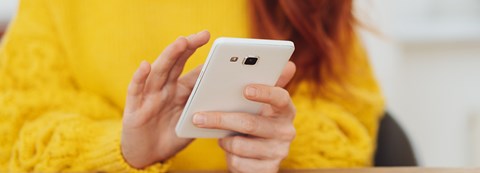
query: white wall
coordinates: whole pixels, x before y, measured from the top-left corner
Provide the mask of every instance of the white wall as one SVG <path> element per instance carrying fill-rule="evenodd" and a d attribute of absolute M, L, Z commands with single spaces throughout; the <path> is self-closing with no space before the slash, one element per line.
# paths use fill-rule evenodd
<path fill-rule="evenodd" d="M 364 20 L 368 21 L 385 34 L 380 38 L 368 33 L 363 33 L 364 40 L 368 48 L 375 71 L 387 99 L 387 106 L 408 132 L 415 146 L 417 154 L 423 166 L 480 166 L 480 135 L 479 131 L 480 121 L 480 1 L 474 0 L 404 0 L 400 1 L 386 0 L 358 0 L 359 12 Z M 473 129 L 477 129 L 477 133 L 473 133 Z"/>

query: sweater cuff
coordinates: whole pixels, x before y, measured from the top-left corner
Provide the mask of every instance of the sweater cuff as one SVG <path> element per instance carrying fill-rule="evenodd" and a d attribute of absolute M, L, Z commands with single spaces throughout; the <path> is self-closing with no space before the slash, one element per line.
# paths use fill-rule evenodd
<path fill-rule="evenodd" d="M 90 163 L 85 165 L 91 165 L 95 167 L 90 168 L 95 171 L 118 172 L 146 173 L 154 172 L 157 173 L 162 173 L 167 172 L 172 162 L 169 160 L 162 163 L 156 163 L 143 169 L 138 169 L 131 166 L 127 163 L 123 157 L 121 150 L 120 133 L 120 128 L 115 128 L 116 130 L 110 130 L 116 132 L 106 135 L 112 137 L 109 139 L 103 141 L 105 142 L 100 142 L 100 145 L 93 146 L 92 150 L 86 156 L 85 161 Z"/>
<path fill-rule="evenodd" d="M 161 172 L 162 173 L 167 172 L 171 164 L 169 160 L 165 162 L 161 163 L 156 163 L 143 169 L 138 169 L 131 166 L 126 162 L 122 155 L 121 150 L 120 142 L 117 142 L 118 146 L 116 150 L 114 156 L 115 161 L 111 162 L 112 163 L 118 163 L 118 167 L 116 164 L 112 164 L 111 167 L 116 167 L 120 168 L 119 171 L 113 171 L 116 172 L 123 172 L 142 173 L 148 173 L 153 172 L 157 173 Z"/>

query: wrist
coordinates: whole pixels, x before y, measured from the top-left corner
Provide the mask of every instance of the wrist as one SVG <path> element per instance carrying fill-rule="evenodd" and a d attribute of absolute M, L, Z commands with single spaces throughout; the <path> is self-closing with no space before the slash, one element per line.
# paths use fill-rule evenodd
<path fill-rule="evenodd" d="M 121 146 L 121 153 L 125 162 L 131 166 L 132 167 L 138 169 L 143 169 L 147 167 L 156 163 L 157 162 L 155 159 L 156 157 L 154 156 L 155 152 L 149 152 L 149 150 L 152 151 L 146 147 L 137 147 L 131 146 L 127 143 L 124 143 L 122 139 Z"/>

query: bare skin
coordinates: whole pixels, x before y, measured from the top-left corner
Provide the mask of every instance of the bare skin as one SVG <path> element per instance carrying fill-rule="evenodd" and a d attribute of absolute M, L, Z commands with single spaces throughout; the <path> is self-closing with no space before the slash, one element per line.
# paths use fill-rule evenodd
<path fill-rule="evenodd" d="M 247 99 L 266 104 L 259 115 L 237 112 L 203 112 L 199 113 L 194 116 L 194 122 L 198 127 L 207 128 L 230 130 L 246 134 L 241 136 L 235 136 L 219 139 L 219 145 L 227 154 L 227 161 L 230 172 L 277 172 L 281 161 L 288 155 L 290 143 L 295 138 L 295 129 L 292 122 L 295 115 L 295 109 L 292 103 L 288 92 L 282 88 L 254 84 L 247 87 L 244 94 Z"/>
<path fill-rule="evenodd" d="M 159 57 L 151 65 L 143 61 L 135 73 L 128 89 L 126 105 L 124 112 L 121 146 L 123 155 L 128 164 L 136 168 L 144 168 L 155 163 L 167 160 L 186 147 L 194 139 L 178 138 L 175 133 L 175 126 L 191 91 L 200 72 L 200 66 L 181 77 L 180 76 L 186 61 L 197 49 L 208 42 L 210 35 L 206 30 L 186 37 L 180 37 L 165 49 Z M 244 113 L 222 112 L 199 112 L 194 117 L 194 122 L 198 127 L 207 128 L 231 130 L 246 134 L 245 136 L 235 136 L 219 139 L 219 144 L 227 154 L 227 161 L 229 168 L 232 172 L 277 172 L 280 163 L 288 154 L 289 146 L 295 135 L 295 130 L 292 122 L 295 115 L 295 110 L 288 92 L 281 87 L 287 84 L 295 73 L 295 65 L 289 62 L 283 71 L 276 87 L 254 84 L 247 86 L 244 93 L 245 97 L 250 100 L 265 103 L 259 116 Z"/>

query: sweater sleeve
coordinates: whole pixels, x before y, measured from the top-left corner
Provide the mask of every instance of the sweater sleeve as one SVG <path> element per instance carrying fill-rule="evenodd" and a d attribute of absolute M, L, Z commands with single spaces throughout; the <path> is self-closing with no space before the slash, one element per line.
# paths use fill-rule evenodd
<path fill-rule="evenodd" d="M 50 172 L 73 171 L 130 172 L 165 172 L 169 164 L 158 163 L 141 170 L 130 167 L 124 160 L 121 153 L 120 145 L 122 110 L 97 94 L 76 87 L 66 62 L 66 54 L 62 48 L 61 42 L 56 35 L 59 31 L 55 30 L 48 8 L 47 2 L 42 0 L 22 0 L 16 17 L 9 29 L 0 48 L 0 172 Z"/>
<path fill-rule="evenodd" d="M 311 100 L 305 98 L 311 98 L 309 92 L 305 92 L 308 85 L 304 85 L 300 86 L 299 92 L 294 95 L 293 99 L 297 109 L 297 115 L 294 123 L 297 130 L 298 135 L 292 143 L 290 154 L 296 157 L 288 157 L 282 163 L 282 167 L 289 168 L 348 167 L 360 167 L 371 166 L 376 145 L 378 124 L 384 110 L 384 100 L 379 87 L 377 84 L 369 64 L 366 54 L 360 44 L 353 45 L 352 57 L 348 59 L 349 66 L 349 70 L 345 72 L 343 76 L 346 80 L 341 86 L 333 82 L 327 84 L 330 93 L 343 93 L 336 95 L 332 94 Z"/>

